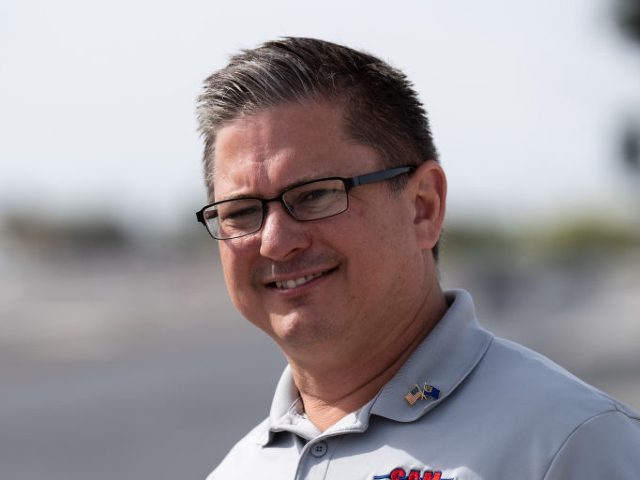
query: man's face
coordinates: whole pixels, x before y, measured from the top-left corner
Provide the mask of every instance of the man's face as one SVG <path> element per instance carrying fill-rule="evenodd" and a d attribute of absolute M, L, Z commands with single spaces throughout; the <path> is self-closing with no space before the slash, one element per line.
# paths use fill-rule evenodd
<path fill-rule="evenodd" d="M 268 203 L 268 212 L 261 230 L 248 236 L 218 242 L 228 290 L 235 305 L 244 316 L 275 339 L 287 355 L 327 355 L 329 345 L 333 356 L 351 350 L 354 354 L 388 341 L 390 333 L 402 327 L 402 319 L 396 318 L 418 307 L 424 272 L 423 253 L 416 240 L 413 218 L 415 210 L 407 190 L 392 193 L 388 184 L 384 182 L 354 188 L 349 194 L 349 210 L 332 218 L 303 222 L 295 221 L 278 202 Z M 234 121 L 217 132 L 214 185 L 216 201 L 238 196 L 274 197 L 290 186 L 303 181 L 335 176 L 350 177 L 383 169 L 379 155 L 372 149 L 349 140 L 342 129 L 342 109 L 328 104 L 283 104 Z"/>

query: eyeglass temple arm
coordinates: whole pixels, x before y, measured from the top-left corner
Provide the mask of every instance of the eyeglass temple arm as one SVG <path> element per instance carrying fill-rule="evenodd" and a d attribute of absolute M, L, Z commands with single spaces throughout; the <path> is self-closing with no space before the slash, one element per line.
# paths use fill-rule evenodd
<path fill-rule="evenodd" d="M 386 170 L 358 176 L 347 180 L 348 187 L 353 187 L 386 180 L 393 178 L 405 173 L 412 173 L 415 169 L 415 167 L 406 166 L 402 167 L 399 167 Z"/>

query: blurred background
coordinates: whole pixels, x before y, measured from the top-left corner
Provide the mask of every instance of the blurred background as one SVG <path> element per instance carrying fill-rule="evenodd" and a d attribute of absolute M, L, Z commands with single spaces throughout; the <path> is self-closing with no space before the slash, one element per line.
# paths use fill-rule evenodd
<path fill-rule="evenodd" d="M 269 340 L 239 316 L 228 301 L 214 244 L 192 214 L 206 202 L 200 168 L 201 144 L 195 129 L 194 102 L 204 78 L 236 51 L 282 35 L 314 36 L 368 50 L 407 72 L 427 107 L 450 186 L 448 217 L 442 252 L 442 281 L 446 288 L 462 287 L 473 293 L 481 321 L 499 334 L 541 351 L 573 372 L 638 409 L 640 397 L 640 0 L 608 0 L 443 2 L 416 0 L 393 5 L 382 1 L 269 2 L 157 1 L 4 0 L 0 5 L 0 478 L 13 480 L 202 479 L 237 439 L 268 412 L 271 394 L 285 361 Z"/>

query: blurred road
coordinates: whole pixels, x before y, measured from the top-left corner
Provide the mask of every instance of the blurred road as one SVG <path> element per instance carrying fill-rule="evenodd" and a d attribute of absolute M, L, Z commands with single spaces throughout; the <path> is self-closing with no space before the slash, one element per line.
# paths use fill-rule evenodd
<path fill-rule="evenodd" d="M 284 361 L 269 339 L 240 318 L 228 301 L 213 248 L 206 251 L 168 255 L 165 251 L 91 256 L 80 259 L 3 258 L 0 264 L 0 478 L 13 480 L 202 479 L 242 434 L 267 414 L 270 398 Z M 491 260 L 450 259 L 442 265 L 444 286 L 468 288 L 474 295 L 482 322 L 495 331 L 539 350 L 587 380 L 640 408 L 640 256 L 567 264 L 542 264 L 522 258 L 507 265 Z"/>

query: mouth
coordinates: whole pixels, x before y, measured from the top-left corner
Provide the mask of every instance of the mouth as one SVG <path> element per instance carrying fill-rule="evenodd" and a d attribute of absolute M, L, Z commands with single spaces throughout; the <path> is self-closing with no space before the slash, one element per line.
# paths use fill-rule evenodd
<path fill-rule="evenodd" d="M 327 275 L 337 270 L 337 267 L 328 270 L 298 277 L 298 278 L 291 279 L 271 282 L 267 284 L 267 287 L 276 289 L 277 290 L 290 290 L 299 287 L 319 278 Z"/>

